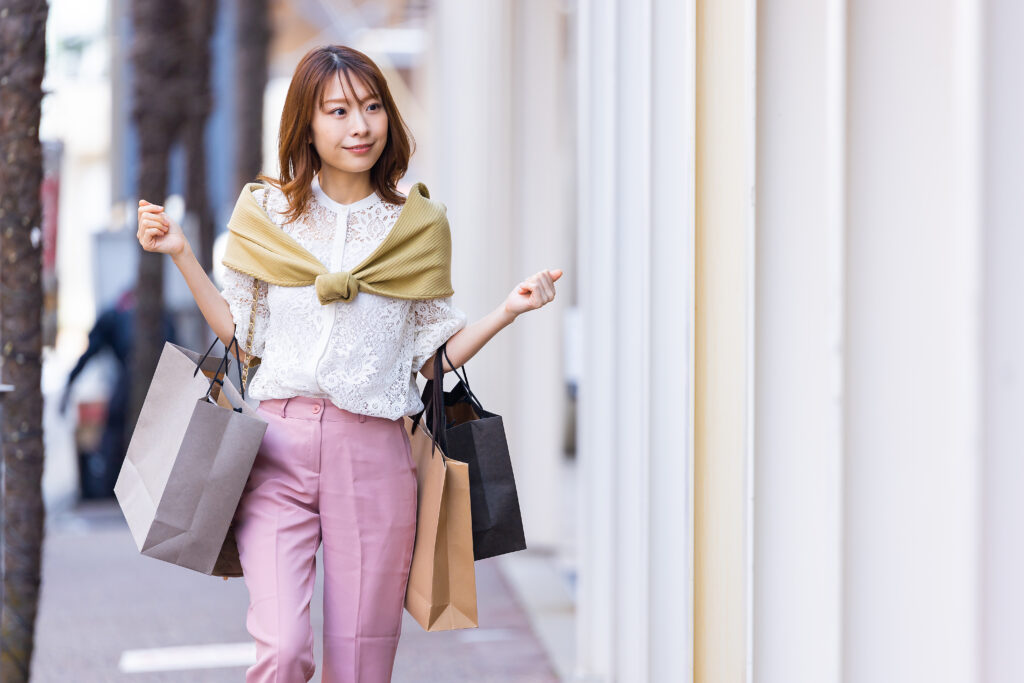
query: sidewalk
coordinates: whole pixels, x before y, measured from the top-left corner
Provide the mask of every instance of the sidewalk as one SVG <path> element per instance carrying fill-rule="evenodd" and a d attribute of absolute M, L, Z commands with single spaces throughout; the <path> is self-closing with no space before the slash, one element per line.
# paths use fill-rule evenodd
<path fill-rule="evenodd" d="M 210 577 L 139 555 L 115 500 L 87 501 L 48 519 L 43 562 L 43 574 L 32 683 L 133 681 L 138 682 L 240 682 L 256 650 L 245 628 L 248 595 L 242 580 Z M 501 683 L 551 682 L 559 680 L 499 565 L 501 557 L 476 562 L 479 628 L 428 634 L 406 613 L 393 678 L 396 683 L 473 681 Z M 322 548 L 317 557 L 318 579 L 311 606 L 317 668 L 313 681 L 320 681 L 322 625 Z M 194 662 L 188 669 L 171 668 L 187 660 Z M 176 645 L 190 648 L 181 652 L 162 650 Z"/>

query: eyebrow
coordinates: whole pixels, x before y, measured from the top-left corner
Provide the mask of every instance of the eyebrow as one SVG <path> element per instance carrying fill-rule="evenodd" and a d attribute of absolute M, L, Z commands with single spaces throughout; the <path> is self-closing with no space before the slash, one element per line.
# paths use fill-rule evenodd
<path fill-rule="evenodd" d="M 348 101 L 346 98 L 335 98 L 333 99 L 325 100 L 324 103 L 326 104 L 334 102 L 346 103 L 347 105 Z M 366 100 L 379 99 L 378 95 L 373 93 L 362 99 Z"/>

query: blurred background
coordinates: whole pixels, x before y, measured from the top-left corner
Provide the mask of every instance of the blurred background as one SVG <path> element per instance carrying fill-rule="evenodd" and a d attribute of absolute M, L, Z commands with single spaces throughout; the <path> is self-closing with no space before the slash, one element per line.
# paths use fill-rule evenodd
<path fill-rule="evenodd" d="M 1023 634 L 1024 378 L 1022 167 L 1024 163 L 1024 5 L 1014 0 L 362 0 L 51 0 L 49 6 L 42 120 L 43 361 L 46 531 L 32 681 L 238 681 L 255 653 L 245 629 L 246 588 L 139 556 L 109 489 L 122 457 L 135 378 L 120 361 L 126 313 L 139 310 L 134 348 L 155 354 L 166 337 L 197 350 L 213 340 L 178 272 L 168 260 L 141 258 L 135 235 L 136 200 L 157 187 L 216 277 L 216 249 L 242 182 L 276 170 L 276 134 L 284 94 L 296 62 L 313 46 L 337 42 L 365 51 L 382 67 L 418 145 L 402 190 L 421 180 L 446 205 L 453 232 L 454 300 L 474 321 L 492 309 L 520 279 L 543 268 L 564 268 L 555 302 L 504 330 L 469 363 L 474 389 L 506 421 L 529 550 L 477 563 L 480 629 L 427 635 L 407 615 L 394 680 L 848 683 L 998 683 L 1024 680 L 1018 645 Z M 319 579 L 313 619 L 321 629 Z"/>

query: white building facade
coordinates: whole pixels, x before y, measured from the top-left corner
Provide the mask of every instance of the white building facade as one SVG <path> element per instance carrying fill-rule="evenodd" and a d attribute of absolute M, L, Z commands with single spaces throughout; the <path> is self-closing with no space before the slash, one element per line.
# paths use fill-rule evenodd
<path fill-rule="evenodd" d="M 577 574 L 574 678 L 597 681 L 756 681 L 760 683 L 994 682 L 1024 680 L 1024 666 L 1013 654 L 1024 604 L 1020 542 L 1024 383 L 1024 330 L 1019 303 L 1024 281 L 1019 181 L 1024 140 L 1017 124 L 1024 105 L 1019 70 L 1024 10 L 1011 0 L 890 3 L 723 0 L 498 1 L 483 3 L 439 0 L 433 30 L 439 192 L 450 199 L 458 267 L 471 319 L 487 311 L 516 279 L 545 266 L 568 268 L 552 310 L 523 321 L 485 353 L 515 363 L 475 362 L 476 383 L 509 415 L 529 539 L 558 546 L 567 542 L 559 525 L 560 425 L 564 417 L 560 316 L 578 305 L 583 334 L 577 425 L 576 521 L 573 543 Z"/>

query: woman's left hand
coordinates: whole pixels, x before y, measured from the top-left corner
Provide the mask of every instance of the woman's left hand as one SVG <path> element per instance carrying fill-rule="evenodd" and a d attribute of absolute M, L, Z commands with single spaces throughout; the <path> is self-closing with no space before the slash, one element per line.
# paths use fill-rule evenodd
<path fill-rule="evenodd" d="M 556 293 L 554 283 L 564 274 L 560 268 L 552 270 L 543 270 L 519 283 L 508 296 L 505 303 L 505 310 L 514 315 L 518 315 L 527 311 L 537 309 L 553 300 Z"/>

